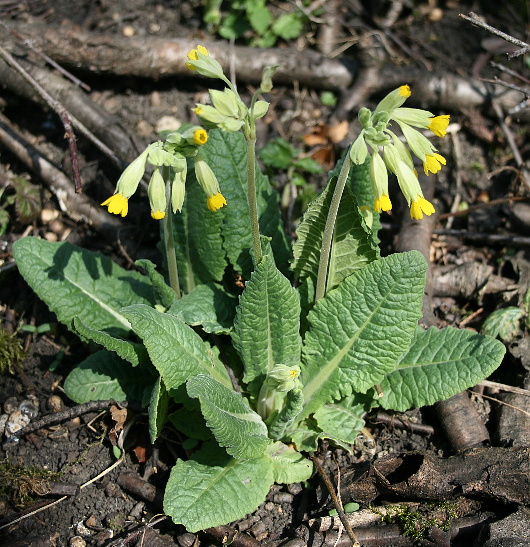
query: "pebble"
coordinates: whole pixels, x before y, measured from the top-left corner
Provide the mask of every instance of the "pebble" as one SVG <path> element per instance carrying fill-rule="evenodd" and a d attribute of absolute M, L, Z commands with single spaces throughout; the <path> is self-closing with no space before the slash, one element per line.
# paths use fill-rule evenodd
<path fill-rule="evenodd" d="M 16 397 L 10 397 L 5 400 L 3 407 L 6 414 L 10 414 L 17 410 L 18 406 L 18 401 Z"/>
<path fill-rule="evenodd" d="M 38 415 L 38 408 L 34 405 L 32 401 L 28 400 L 25 400 L 21 402 L 19 406 L 19 410 L 28 416 L 31 420 L 37 417 Z"/>
<path fill-rule="evenodd" d="M 57 395 L 53 395 L 48 398 L 46 405 L 47 409 L 51 411 L 52 413 L 56 413 L 60 412 L 64 410 L 64 404 L 61 398 Z"/>
<path fill-rule="evenodd" d="M 182 124 L 176 117 L 172 116 L 165 115 L 158 119 L 156 123 L 156 132 L 159 133 L 165 130 L 172 131 L 176 131 Z"/>
<path fill-rule="evenodd" d="M 85 547 L 86 545 L 86 541 L 80 536 L 75 536 L 69 539 L 69 546 L 72 547 Z"/>
<path fill-rule="evenodd" d="M 9 417 L 9 415 L 7 414 L 4 414 L 0 415 L 0 438 L 4 433 L 6 424 Z"/>
<path fill-rule="evenodd" d="M 24 413 L 20 410 L 15 410 L 9 417 L 6 424 L 5 430 L 6 436 L 10 437 L 30 423 L 31 419 Z"/>

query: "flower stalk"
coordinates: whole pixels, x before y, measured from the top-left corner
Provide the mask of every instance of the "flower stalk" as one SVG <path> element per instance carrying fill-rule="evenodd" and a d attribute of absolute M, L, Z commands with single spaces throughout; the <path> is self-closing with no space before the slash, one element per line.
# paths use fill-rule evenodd
<path fill-rule="evenodd" d="M 178 270 L 173 229 L 172 217 L 170 209 L 171 205 L 171 183 L 169 167 L 163 165 L 162 169 L 166 187 L 166 198 L 167 208 L 166 213 L 162 220 L 163 226 L 163 234 L 165 251 L 170 285 L 176 294 L 178 299 L 181 299 L 181 294 L 178 274 Z"/>

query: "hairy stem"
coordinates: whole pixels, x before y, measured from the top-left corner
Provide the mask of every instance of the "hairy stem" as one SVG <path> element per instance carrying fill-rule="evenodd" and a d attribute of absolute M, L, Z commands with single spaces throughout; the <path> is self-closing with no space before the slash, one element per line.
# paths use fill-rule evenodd
<path fill-rule="evenodd" d="M 171 189 L 170 170 L 168 166 L 163 166 L 162 169 L 164 179 L 166 183 L 166 213 L 163 220 L 163 229 L 164 243 L 167 263 L 170 285 L 180 300 L 181 295 L 180 286 L 178 276 L 178 271 L 173 230 L 172 221 L 171 198 Z"/>
<path fill-rule="evenodd" d="M 329 260 L 332 244 L 332 240 L 336 222 L 337 214 L 344 189 L 352 163 L 348 152 L 345 157 L 336 185 L 332 198 L 329 209 L 325 227 L 323 234 L 315 294 L 315 302 L 324 296 L 326 292 L 327 279 Z"/>
<path fill-rule="evenodd" d="M 260 263 L 262 259 L 262 254 L 260 237 L 257 205 L 256 184 L 256 157 L 255 153 L 256 133 L 255 122 L 251 121 L 245 129 L 244 133 L 247 143 L 247 174 L 248 196 L 248 203 L 253 243 L 254 255 L 256 264 Z"/>

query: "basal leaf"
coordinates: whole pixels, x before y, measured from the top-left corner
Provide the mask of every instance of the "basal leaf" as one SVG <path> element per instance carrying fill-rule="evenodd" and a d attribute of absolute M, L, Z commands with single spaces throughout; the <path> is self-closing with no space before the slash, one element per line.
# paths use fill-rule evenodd
<path fill-rule="evenodd" d="M 81 319 L 74 317 L 72 323 L 75 330 L 81 337 L 99 344 L 109 351 L 113 351 L 121 358 L 130 362 L 133 366 L 137 366 L 138 364 L 148 362 L 149 358 L 147 351 L 143 345 L 139 343 L 114 337 L 103 331 L 91 329 L 84 324 Z"/>
<path fill-rule="evenodd" d="M 511 306 L 509 307 L 496 310 L 488 316 L 483 325 L 483 329 L 484 334 L 494 337 L 498 337 L 502 340 L 506 342 L 512 341 L 519 333 L 521 329 L 520 322 L 525 313 L 521 308 Z"/>
<path fill-rule="evenodd" d="M 187 381 L 187 390 L 190 397 L 199 398 L 202 412 L 208 426 L 212 431 L 218 443 L 225 448 L 230 455 L 238 459 L 244 459 L 260 457 L 264 452 L 266 447 L 271 441 L 267 435 L 267 428 L 260 416 L 249 407 L 247 400 L 234 391 L 220 384 L 209 376 L 199 375 Z"/>
<path fill-rule="evenodd" d="M 158 377 L 153 387 L 149 407 L 149 431 L 151 442 L 152 444 L 158 439 L 167 420 L 169 403 L 169 395 L 166 390 L 161 377 Z"/>
<path fill-rule="evenodd" d="M 77 403 L 81 404 L 89 401 L 113 399 L 117 401 L 143 401 L 145 390 L 150 391 L 156 379 L 149 371 L 140 367 L 133 369 L 129 363 L 121 359 L 114 353 L 103 350 L 91 355 L 70 372 L 64 383 L 64 390 L 68 397 Z"/>
<path fill-rule="evenodd" d="M 313 470 L 313 465 L 311 461 L 306 458 L 299 452 L 291 448 L 280 442 L 276 442 L 268 447 L 267 452 L 273 464 L 274 480 L 275 483 L 288 484 L 305 481 L 311 477 Z"/>
<path fill-rule="evenodd" d="M 162 313 L 148 306 L 142 305 L 134 305 L 121 311 L 131 323 L 133 329 L 142 339 L 152 362 L 160 374 L 168 391 L 174 390 L 190 378 L 199 374 L 208 374 L 227 387 L 233 387 L 225 368 L 218 358 L 218 353 L 205 342 L 200 337 L 193 329 L 174 316 Z"/>
<path fill-rule="evenodd" d="M 316 303 L 308 318 L 310 327 L 306 335 L 304 349 L 305 363 L 302 367 L 302 378 L 305 407 L 301 418 L 315 411 L 323 404 L 348 396 L 354 391 L 364 393 L 394 369 L 399 358 L 407 349 L 421 314 L 421 307 L 425 284 L 426 261 L 417 250 L 405 253 L 395 254 L 371 263 L 344 280 L 341 284 Z"/>
<path fill-rule="evenodd" d="M 120 308 L 136 303 L 153 304 L 153 291 L 148 279 L 136 272 L 126 271 L 101 254 L 85 250 L 67 242 L 54 243 L 30 237 L 19 239 L 13 246 L 14 255 L 20 272 L 30 286 L 66 326 L 70 328 L 74 317 L 78 318 L 89 328 L 123 338 L 128 336 L 131 327 L 128 321 L 120 312 Z"/>
<path fill-rule="evenodd" d="M 227 201 L 227 205 L 221 211 L 225 218 L 222 228 L 223 244 L 231 264 L 248 279 L 253 268 L 249 251 L 252 247 L 252 239 L 247 199 L 247 182 L 246 141 L 242 134 L 225 132 L 217 129 L 209 131 L 209 140 L 200 150 L 201 155 L 211 167 L 220 182 L 221 190 Z M 267 178 L 257 168 L 256 177 L 258 214 L 261 234 L 273 238 L 271 243 L 279 270 L 286 271 L 289 252 L 281 221 L 278 196 L 272 189 Z"/>
<path fill-rule="evenodd" d="M 201 325 L 206 332 L 217 334 L 227 334 L 231 331 L 234 320 L 237 303 L 237 298 L 225 292 L 219 284 L 212 283 L 202 285 L 198 285 L 191 292 L 175 302 L 167 312 L 178 317 L 188 325 Z"/>
<path fill-rule="evenodd" d="M 342 280 L 368 263 L 377 259 L 379 254 L 377 246 L 370 231 L 359 213 L 356 200 L 349 191 L 344 191 L 338 212 L 331 250 L 327 284 L 328 290 L 338 285 Z M 302 278 L 309 277 L 316 282 L 321 251 L 323 233 L 337 179 L 332 177 L 321 195 L 310 204 L 297 230 L 297 240 L 293 247 L 294 259 L 293 268 L 297 277 Z"/>
<path fill-rule="evenodd" d="M 207 426 L 205 421 L 199 409 L 190 410 L 185 407 L 181 407 L 168 416 L 169 419 L 176 429 L 191 438 L 201 440 L 206 440 L 213 439 L 213 435 L 211 431 Z M 200 406 L 197 401 L 197 406 Z"/>
<path fill-rule="evenodd" d="M 177 299 L 177 295 L 173 289 L 166 283 L 163 275 L 156 270 L 156 265 L 147 259 L 142 259 L 135 261 L 135 265 L 145 270 L 151 282 L 157 302 L 166 308 L 169 308 Z"/>
<path fill-rule="evenodd" d="M 172 216 L 180 285 L 183 292 L 190 293 L 196 285 L 221 280 L 227 265 L 226 253 L 222 245 L 222 238 L 221 233 L 224 214 L 223 209 L 213 212 L 208 210 L 206 204 L 206 196 L 196 179 L 192 162 L 189 162 L 187 174 L 185 200 L 181 213 L 177 213 Z"/>
<path fill-rule="evenodd" d="M 371 397 L 364 396 L 356 394 L 336 403 L 328 403 L 317 410 L 314 414 L 314 418 L 317 422 L 318 426 L 322 431 L 320 438 L 327 438 L 340 443 L 348 448 L 353 444 L 359 432 L 364 426 L 363 414 L 370 408 Z"/>
<path fill-rule="evenodd" d="M 300 303 L 297 292 L 275 266 L 271 253 L 264 255 L 262 262 L 256 267 L 241 296 L 234 323 L 233 342 L 245 366 L 244 380 L 247 384 L 256 378 L 264 377 L 276 364 L 299 365 L 301 342 L 299 331 Z"/>
<path fill-rule="evenodd" d="M 268 455 L 260 458 L 245 460 L 230 460 L 225 466 L 210 466 L 191 461 L 183 461 L 179 459 L 173 467 L 166 487 L 164 499 L 164 512 L 170 515 L 175 523 L 183 524 L 189 532 L 193 533 L 208 528 L 225 524 L 241 518 L 253 511 L 264 501 L 273 481 L 273 465 Z"/>
<path fill-rule="evenodd" d="M 461 330 L 449 327 L 439 330 L 433 327 L 426 331 L 418 327 L 409 350 L 401 358 L 395 371 L 391 372 L 380 384 L 384 395 L 379 402 L 384 408 L 404 411 L 411 407 L 421 407 L 448 398 L 457 393 L 478 383 L 492 373 L 500 365 L 506 349 L 502 343 L 488 336 L 483 336 L 467 330 Z"/>

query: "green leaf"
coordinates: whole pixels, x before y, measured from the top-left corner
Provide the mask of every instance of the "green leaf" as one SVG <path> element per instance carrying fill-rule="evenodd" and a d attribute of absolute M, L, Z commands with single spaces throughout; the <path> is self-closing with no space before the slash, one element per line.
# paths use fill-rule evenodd
<path fill-rule="evenodd" d="M 75 402 L 81 404 L 91 401 L 113 399 L 117 401 L 133 401 L 142 402 L 145 391 L 150 391 L 155 381 L 155 377 L 145 369 L 139 367 L 133 370 L 129 363 L 121 359 L 113 353 L 103 350 L 91 355 L 76 367 L 67 377 L 64 384 L 64 389 L 67 396 Z"/>
<path fill-rule="evenodd" d="M 99 344 L 109 351 L 113 351 L 121 358 L 130 362 L 132 366 L 136 366 L 141 363 L 149 362 L 149 357 L 146 349 L 142 344 L 126 340 L 116 338 L 102 331 L 91 329 L 84 324 L 81 319 L 74 317 L 72 323 L 75 330 L 81 337 Z"/>
<path fill-rule="evenodd" d="M 120 308 L 136 303 L 153 304 L 153 291 L 147 279 L 137 272 L 126 271 L 101 254 L 84 250 L 67 242 L 55 243 L 28 237 L 16 241 L 13 246 L 14 254 L 20 273 L 36 293 L 67 327 L 71 327 L 73 318 L 77 317 L 87 326 L 92 329 L 106 332 L 111 335 L 124 338 L 128 336 L 131 327 L 129 322 L 120 312 Z"/>
<path fill-rule="evenodd" d="M 484 322 L 482 330 L 484 334 L 494 337 L 498 337 L 505 342 L 511 342 L 521 331 L 520 321 L 525 314 L 523 310 L 517 307 L 508 307 L 502 309 L 494 310 Z"/>
<path fill-rule="evenodd" d="M 214 214 L 222 212 L 224 219 L 222 230 L 223 244 L 231 264 L 248 279 L 253 266 L 249 251 L 252 247 L 252 238 L 247 199 L 247 164 L 246 141 L 242 134 L 225 132 L 216 129 L 210 131 L 208 141 L 201 149 L 201 156 L 210 165 L 221 185 L 221 190 L 227 201 L 227 206 Z M 271 244 L 278 268 L 283 271 L 287 271 L 289 252 L 281 221 L 278 194 L 271 189 L 268 179 L 257 168 L 256 173 L 257 201 L 260 228 L 261 234 L 272 238 Z"/>
<path fill-rule="evenodd" d="M 384 408 L 404 411 L 411 407 L 421 407 L 448 398 L 457 393 L 476 384 L 492 373 L 500 364 L 505 352 L 505 346 L 495 339 L 466 330 L 461 330 L 449 327 L 439 330 L 433 327 L 426 331 L 418 327 L 409 350 L 400 360 L 396 369 L 380 383 L 384 396 L 379 401 Z"/>
<path fill-rule="evenodd" d="M 136 261 L 135 260 L 135 265 L 145 270 L 152 284 L 157 302 L 166 308 L 169 308 L 177 299 L 177 295 L 173 289 L 169 286 L 167 284 L 162 274 L 157 271 L 154 263 L 147 259 L 141 259 Z"/>
<path fill-rule="evenodd" d="M 187 174 L 185 200 L 181 213 L 177 213 L 172 216 L 180 285 L 183 292 L 188 294 L 196 285 L 221 280 L 227 265 L 226 254 L 222 245 L 221 229 L 224 216 L 223 209 L 213 212 L 208 210 L 206 204 L 206 196 L 196 179 L 193 164 L 189 162 Z"/>
<path fill-rule="evenodd" d="M 421 315 L 421 307 L 425 284 L 426 261 L 420 252 L 410 251 L 389 256 L 371 263 L 344 280 L 341 284 L 316 303 L 308 318 L 310 327 L 306 335 L 304 349 L 305 363 L 302 367 L 303 392 L 306 403 L 302 417 L 314 412 L 323 404 L 348 396 L 354 391 L 364 393 L 394 369 L 399 358 L 408 348 L 417 323 Z"/>
<path fill-rule="evenodd" d="M 154 443 L 160 435 L 168 417 L 169 396 L 160 376 L 158 377 L 153 387 L 149 407 L 149 431 L 151 443 Z"/>
<path fill-rule="evenodd" d="M 269 457 L 265 456 L 260 458 L 247 460 L 231 460 L 224 466 L 215 466 L 203 465 L 193 461 L 183 461 L 179 459 L 173 467 L 166 487 L 164 499 L 164 512 L 172 517 L 175 523 L 184 525 L 189 532 L 193 533 L 208 528 L 225 524 L 241 518 L 253 511 L 264 501 L 273 481 L 273 465 Z"/>
<path fill-rule="evenodd" d="M 323 168 L 321 164 L 320 164 L 315 160 L 309 157 L 304 157 L 306 158 L 301 158 L 294 161 L 293 164 L 294 167 L 313 174 L 318 174 L 323 172 Z"/>
<path fill-rule="evenodd" d="M 273 464 L 274 482 L 282 484 L 288 484 L 305 481 L 311 477 L 313 470 L 313 463 L 307 459 L 299 452 L 291 448 L 280 442 L 276 442 L 268 447 L 267 452 Z"/>
<path fill-rule="evenodd" d="M 323 433 L 320 436 L 320 438 L 327 438 L 340 443 L 348 449 L 354 442 L 359 432 L 364 426 L 363 414 L 370 408 L 372 397 L 366 396 L 362 396 L 357 394 L 335 403 L 329 403 L 321 407 L 314 413 L 314 417 Z"/>
<path fill-rule="evenodd" d="M 279 439 L 283 437 L 286 430 L 294 421 L 298 416 L 302 410 L 304 401 L 302 391 L 301 389 L 297 388 L 288 392 L 285 398 L 284 406 L 273 418 L 269 425 L 269 436 L 273 439 Z"/>
<path fill-rule="evenodd" d="M 298 150 L 292 146 L 289 142 L 282 138 L 277 138 L 269 141 L 259 152 L 259 156 L 265 165 L 275 168 L 282 169 L 287 169 L 292 163 L 294 159 L 298 154 Z"/>
<path fill-rule="evenodd" d="M 41 196 L 41 191 L 40 187 L 31 183 L 30 181 L 23 177 L 14 177 L 11 183 L 16 193 L 16 198 L 15 205 L 17 214 L 21 222 L 26 223 L 30 223 L 37 219 L 42 209 Z"/>
<path fill-rule="evenodd" d="M 198 410 L 190 410 L 184 407 L 178 409 L 169 416 L 169 419 L 176 429 L 191 438 L 201 440 L 208 440 L 213 438 L 212 432 L 207 426 L 202 414 Z"/>
<path fill-rule="evenodd" d="M 271 13 L 267 8 L 263 6 L 259 6 L 254 9 L 250 10 L 247 9 L 247 16 L 252 27 L 258 35 L 263 35 L 271 23 L 272 19 Z"/>
<path fill-rule="evenodd" d="M 300 361 L 301 341 L 299 330 L 300 302 L 297 292 L 275 266 L 272 256 L 268 252 L 254 271 L 241 296 L 234 323 L 233 342 L 244 364 L 245 370 L 243 381 L 248 383 L 257 378 L 263 378 L 277 364 L 298 365 Z"/>
<path fill-rule="evenodd" d="M 188 325 L 201 325 L 206 332 L 217 334 L 228 334 L 231 330 L 233 325 L 237 303 L 237 299 L 223 290 L 218 284 L 211 283 L 195 287 L 189 294 L 176 301 L 172 307 L 167 312 L 178 317 Z"/>
<path fill-rule="evenodd" d="M 332 244 L 328 274 L 328 290 L 336 286 L 345 278 L 369 263 L 377 259 L 379 255 L 379 251 L 370 231 L 366 226 L 358 210 L 356 201 L 349 192 L 345 191 L 341 199 Z M 322 244 L 322 236 L 337 180 L 334 176 L 328 183 L 321 195 L 310 204 L 296 232 L 298 237 L 293 247 L 294 260 L 293 267 L 296 276 L 300 278 L 310 277 L 316 284 Z"/>
<path fill-rule="evenodd" d="M 282 15 L 272 24 L 272 31 L 278 36 L 285 40 L 294 39 L 301 35 L 304 26 L 305 17 L 302 13 L 296 12 Z"/>
<path fill-rule="evenodd" d="M 193 398 L 199 398 L 202 412 L 208 426 L 212 431 L 218 443 L 225 448 L 229 454 L 238 459 L 244 459 L 260 457 L 264 453 L 266 446 L 272 442 L 267 435 L 267 427 L 258 414 L 251 410 L 247 401 L 241 395 L 217 382 L 209 376 L 199 375 L 188 380 L 187 389 L 189 396 Z"/>
<path fill-rule="evenodd" d="M 208 374 L 227 387 L 231 388 L 232 384 L 224 366 L 219 360 L 217 350 L 210 347 L 208 343 L 204 342 L 194 330 L 176 317 L 168 314 L 161 313 L 154 309 L 144 305 L 134 305 L 121 311 L 131 323 L 134 330 L 142 339 L 146 347 L 152 362 L 162 377 L 166 388 L 170 391 L 177 388 L 191 377 L 200 374 Z"/>

